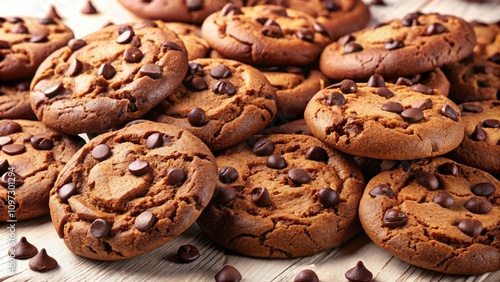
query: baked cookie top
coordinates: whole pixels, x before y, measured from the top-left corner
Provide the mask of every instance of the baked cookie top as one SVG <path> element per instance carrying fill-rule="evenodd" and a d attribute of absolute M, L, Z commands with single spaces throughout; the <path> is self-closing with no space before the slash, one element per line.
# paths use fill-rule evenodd
<path fill-rule="evenodd" d="M 275 90 L 260 71 L 250 66 L 237 61 L 225 59 L 213 59 L 205 58 L 191 61 L 189 65 L 189 70 L 182 85 L 176 90 L 174 94 L 159 104 L 146 118 L 156 121 L 177 125 L 191 132 L 204 141 L 211 150 L 218 150 L 235 145 L 261 130 L 270 123 L 276 114 L 276 101 Z"/>
<path fill-rule="evenodd" d="M 476 35 L 477 43 L 474 49 L 474 54 L 488 58 L 500 65 L 500 21 L 496 23 L 486 23 L 475 21 L 470 23 L 471 24 Z"/>
<path fill-rule="evenodd" d="M 102 134 L 92 139 L 78 151 L 61 172 L 50 194 L 50 212 L 55 229 L 70 250 L 76 254 L 86 257 L 101 260 L 120 260 L 140 255 L 159 247 L 170 241 L 191 226 L 212 197 L 216 181 L 217 169 L 214 157 L 208 148 L 195 136 L 184 130 L 172 125 L 144 121 L 129 125 L 119 130 Z"/>
<path fill-rule="evenodd" d="M 396 19 L 373 28 L 367 28 L 345 36 L 325 47 L 319 59 L 320 69 L 325 75 L 333 79 L 340 80 L 346 78 L 356 80 L 365 80 L 374 74 L 379 74 L 388 79 L 409 76 L 429 71 L 445 64 L 457 61 L 464 58 L 469 54 L 476 43 L 474 31 L 468 23 L 460 18 L 452 16 L 436 14 L 424 14 L 417 12 L 408 15 L 401 19 Z"/>
<path fill-rule="evenodd" d="M 29 92 L 31 80 L 26 80 L 6 82 L 0 82 L 0 119 L 24 119 L 35 120 L 36 116 L 31 108 L 29 97 L 30 91 Z"/>
<path fill-rule="evenodd" d="M 359 206 L 359 216 L 365 232 L 376 244 L 393 255 L 415 266 L 448 274 L 473 275 L 500 270 L 500 182 L 486 172 L 454 162 L 446 158 L 438 157 L 406 163 L 396 168 L 380 173 L 368 182 Z"/>
<path fill-rule="evenodd" d="M 366 83 L 357 83 L 347 79 L 332 85 L 320 91 L 311 99 L 304 113 L 304 118 L 313 135 L 337 149 L 352 155 L 380 159 L 404 160 L 422 158 L 441 155 L 454 149 L 459 145 L 463 137 L 463 127 L 461 115 L 457 105 L 437 91 L 421 84 L 409 86 L 386 83 L 380 76 L 376 75 Z"/>
<path fill-rule="evenodd" d="M 142 116 L 172 93 L 177 86 L 181 83 L 188 66 L 187 53 L 183 43 L 174 32 L 141 22 L 137 24 L 112 25 L 79 39 L 72 40 L 64 47 L 50 55 L 39 68 L 32 82 L 31 91 L 31 104 L 39 120 L 51 127 L 68 134 L 91 133 L 99 133 L 121 125 Z"/>
<path fill-rule="evenodd" d="M 59 173 L 63 167 L 76 152 L 78 148 L 77 139 L 64 135 L 49 128 L 39 121 L 2 119 L 0 125 L 0 221 L 15 220 L 25 220 L 44 215 L 49 213 L 48 203 L 50 190 L 53 186 Z M 15 212 L 11 214 L 9 206 L 15 197 Z"/>
<path fill-rule="evenodd" d="M 357 217 L 358 202 L 364 187 L 364 181 L 360 170 L 351 158 L 327 146 L 316 138 L 307 135 L 278 134 L 269 136 L 248 144 L 244 143 L 226 150 L 216 157 L 219 170 L 219 178 L 214 197 L 197 221 L 201 229 L 214 241 L 225 248 L 250 256 L 270 258 L 287 258 L 311 255 L 339 245 L 353 236 L 360 230 Z"/>
<path fill-rule="evenodd" d="M 185 46 L 188 53 L 188 60 L 192 60 L 205 57 L 210 49 L 208 44 L 201 36 L 201 31 L 200 27 L 195 25 L 191 24 L 176 22 L 171 22 L 155 21 L 160 27 L 164 27 L 176 33 L 183 42 Z"/>
<path fill-rule="evenodd" d="M 306 65 L 314 62 L 326 44 L 330 42 L 327 31 L 322 25 L 317 23 L 314 18 L 303 12 L 290 9 L 277 5 L 262 5 L 240 8 L 232 4 L 227 4 L 222 10 L 212 14 L 203 22 L 201 29 L 203 38 L 223 57 L 240 61 L 244 63 L 253 64 L 278 65 Z"/>
<path fill-rule="evenodd" d="M 43 60 L 54 51 L 65 45 L 68 41 L 74 37 L 73 32 L 58 19 L 50 18 L 15 17 L 0 18 L 0 81 L 5 81 L 21 79 L 28 79 L 32 77 Z"/>

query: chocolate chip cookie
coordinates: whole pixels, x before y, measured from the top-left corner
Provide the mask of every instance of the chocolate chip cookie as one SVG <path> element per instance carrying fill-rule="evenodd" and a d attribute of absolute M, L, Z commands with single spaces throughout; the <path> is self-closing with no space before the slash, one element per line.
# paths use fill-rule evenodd
<path fill-rule="evenodd" d="M 351 158 L 327 146 L 316 138 L 305 135 L 276 134 L 260 139 L 251 146 L 245 143 L 228 149 L 216 157 L 219 170 L 218 174 L 219 178 L 214 197 L 197 221 L 201 229 L 216 243 L 225 248 L 249 256 L 269 258 L 287 258 L 305 256 L 321 252 L 344 242 L 355 235 L 360 229 L 357 216 L 358 202 L 364 188 L 364 181 L 360 170 Z"/>
<path fill-rule="evenodd" d="M 189 65 L 189 70 L 183 84 L 176 90 L 174 94 L 159 104 L 146 118 L 159 122 L 174 124 L 187 130 L 199 137 L 212 150 L 218 150 L 235 145 L 261 130 L 269 124 L 276 114 L 276 102 L 275 89 L 260 71 L 250 66 L 234 60 L 205 58 L 191 61 Z"/>
<path fill-rule="evenodd" d="M 237 60 L 249 64 L 282 65 L 306 65 L 315 61 L 326 44 L 330 42 L 327 31 L 323 26 L 318 24 L 314 18 L 303 12 L 289 9 L 278 5 L 262 5 L 240 8 L 233 4 L 227 4 L 222 10 L 212 14 L 204 21 L 201 28 L 202 36 L 219 54 L 225 58 Z"/>
<path fill-rule="evenodd" d="M 29 92 L 31 80 L 21 80 L 23 81 L 0 82 L 0 119 L 24 119 L 35 120 L 36 117 L 31 107 L 29 99 Z"/>
<path fill-rule="evenodd" d="M 459 162 L 484 170 L 493 174 L 500 174 L 500 101 L 496 100 L 490 100 L 488 101 L 474 102 L 466 103 L 459 105 L 461 111 L 465 129 L 465 134 L 461 143 L 456 149 L 449 153 L 449 157 Z"/>
<path fill-rule="evenodd" d="M 449 99 L 430 88 L 421 84 L 409 86 L 386 83 L 380 76 L 375 75 L 366 83 L 357 83 L 347 79 L 332 85 L 318 92 L 311 100 L 307 106 L 304 115 L 305 122 L 314 136 L 337 149 L 355 156 L 389 160 L 404 160 L 431 157 L 441 155 L 455 149 L 460 143 L 464 135 L 461 114 L 456 104 Z"/>
<path fill-rule="evenodd" d="M 500 182 L 491 175 L 483 171 L 454 162 L 446 158 L 438 157 L 407 163 L 378 175 L 368 182 L 359 207 L 359 216 L 366 234 L 379 246 L 398 258 L 410 264 L 427 269 L 448 274 L 473 275 L 500 270 Z"/>
<path fill-rule="evenodd" d="M 101 260 L 120 260 L 140 255 L 159 247 L 170 241 L 191 226 L 212 197 L 216 183 L 217 169 L 214 157 L 208 148 L 195 136 L 184 130 L 172 125 L 143 121 L 133 123 L 118 130 L 102 134 L 92 139 L 78 151 L 61 172 L 50 194 L 50 211 L 53 223 L 59 237 L 63 239 L 69 250 L 81 256 Z"/>
<path fill-rule="evenodd" d="M 210 48 L 208 44 L 201 36 L 201 32 L 200 27 L 195 25 L 177 22 L 166 22 L 158 21 L 156 22 L 160 27 L 164 27 L 176 33 L 183 42 L 187 50 L 188 54 L 188 60 L 192 60 L 205 57 L 208 52 Z"/>
<path fill-rule="evenodd" d="M 500 22 L 494 23 L 486 23 L 478 21 L 471 22 L 471 24 L 477 37 L 477 43 L 473 50 L 475 54 L 489 59 L 496 62 L 498 64 L 500 64 Z"/>
<path fill-rule="evenodd" d="M 73 32 L 58 19 L 52 18 L 14 17 L 0 18 L 0 81 L 6 81 L 31 78 L 35 73 L 37 69 L 44 59 L 54 51 L 65 45 L 69 40 L 73 38 Z"/>
<path fill-rule="evenodd" d="M 49 198 L 49 192 L 53 186 L 59 173 L 63 167 L 76 152 L 78 148 L 77 139 L 65 135 L 54 131 L 38 121 L 2 119 L 0 125 L 0 221 L 15 220 L 25 220 L 48 214 L 49 210 L 48 204 Z"/>
<path fill-rule="evenodd" d="M 122 125 L 127 122 L 141 117 L 172 93 L 181 82 L 188 67 L 187 53 L 183 43 L 174 32 L 141 22 L 136 25 L 130 24 L 108 26 L 83 38 L 70 41 L 68 45 L 55 52 L 43 62 L 32 82 L 31 104 L 39 120 L 51 127 L 68 134 L 91 133 L 99 133 Z"/>
<path fill-rule="evenodd" d="M 473 30 L 467 22 L 460 18 L 452 16 L 436 14 L 424 14 L 417 12 L 408 15 L 401 19 L 397 19 L 376 27 L 364 29 L 345 36 L 325 47 L 319 59 L 320 69 L 327 77 L 338 80 L 344 79 L 365 80 L 374 74 L 379 74 L 388 79 L 395 79 L 401 76 L 405 77 L 429 71 L 446 64 L 458 61 L 469 55 L 476 43 L 476 38 Z"/>

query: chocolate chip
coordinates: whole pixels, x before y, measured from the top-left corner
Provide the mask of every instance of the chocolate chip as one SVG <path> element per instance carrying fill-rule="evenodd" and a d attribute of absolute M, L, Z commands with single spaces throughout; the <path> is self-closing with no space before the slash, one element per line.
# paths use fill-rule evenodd
<path fill-rule="evenodd" d="M 436 194 L 433 198 L 433 202 L 439 205 L 444 208 L 449 208 L 454 204 L 454 200 L 453 196 L 449 193 L 444 191 L 440 191 L 440 192 Z"/>
<path fill-rule="evenodd" d="M 29 32 L 28 28 L 24 25 L 25 24 L 20 22 L 13 25 L 10 30 L 10 33 L 23 34 L 29 34 Z"/>
<path fill-rule="evenodd" d="M 146 64 L 141 67 L 139 71 L 140 74 L 143 75 L 147 76 L 153 79 L 158 79 L 162 77 L 162 68 L 158 65 L 150 63 L 151 64 Z"/>
<path fill-rule="evenodd" d="M 422 111 L 427 109 L 431 109 L 432 107 L 432 100 L 430 98 L 426 98 L 428 99 L 420 100 L 418 101 L 413 103 L 411 106 L 413 108 L 418 108 L 422 110 Z"/>
<path fill-rule="evenodd" d="M 95 238 L 103 238 L 107 236 L 108 236 L 111 231 L 111 224 L 105 220 L 103 219 L 97 219 L 92 222 L 92 223 L 90 227 L 90 234 Z"/>
<path fill-rule="evenodd" d="M 75 51 L 81 48 L 87 44 L 83 39 L 71 39 L 70 41 L 69 39 L 67 46 L 73 51 Z"/>
<path fill-rule="evenodd" d="M 187 118 L 189 123 L 193 126 L 198 127 L 203 126 L 206 122 L 206 118 L 205 111 L 201 108 L 196 107 L 198 108 L 193 108 L 188 114 Z"/>
<path fill-rule="evenodd" d="M 227 3 L 221 10 L 220 12 L 222 16 L 236 15 L 240 15 L 243 14 L 240 7 L 237 6 L 232 3 Z"/>
<path fill-rule="evenodd" d="M 448 175 L 457 176 L 459 171 L 457 165 L 454 163 L 449 162 L 443 164 L 438 167 L 438 172 L 441 174 Z"/>
<path fill-rule="evenodd" d="M 346 101 L 345 102 L 345 98 L 343 94 L 336 92 L 331 92 L 327 97 L 326 101 L 326 105 L 330 106 L 339 105 L 344 105 Z"/>
<path fill-rule="evenodd" d="M 66 72 L 67 75 L 71 76 L 75 76 L 79 74 L 82 69 L 82 64 L 79 60 L 75 58 L 70 64 Z"/>
<path fill-rule="evenodd" d="M 32 137 L 31 136 L 30 141 L 32 147 L 38 150 L 50 150 L 53 148 L 54 144 L 53 140 L 47 135 L 36 135 Z"/>
<path fill-rule="evenodd" d="M 15 24 L 16 23 L 24 23 L 24 20 L 22 18 L 18 17 L 9 17 L 8 20 L 8 22 Z"/>
<path fill-rule="evenodd" d="M 459 230 L 463 232 L 465 234 L 472 237 L 479 235 L 480 235 L 483 230 L 483 226 L 481 222 L 479 220 L 467 218 L 459 221 L 457 226 Z"/>
<path fill-rule="evenodd" d="M 266 11 L 282 17 L 288 17 L 288 15 L 286 9 L 283 7 L 268 7 L 270 8 L 266 8 Z"/>
<path fill-rule="evenodd" d="M 4 136 L 12 134 L 18 132 L 22 132 L 22 128 L 20 124 L 16 122 L 7 120 L 2 120 L 4 121 L 0 121 L 0 136 Z"/>
<path fill-rule="evenodd" d="M 219 180 L 223 183 L 228 184 L 233 182 L 239 177 L 238 172 L 235 168 L 227 166 L 220 169 L 219 170 L 218 174 Z"/>
<path fill-rule="evenodd" d="M 380 6 L 384 6 L 387 4 L 382 0 L 373 0 L 369 3 L 372 5 Z"/>
<path fill-rule="evenodd" d="M 84 6 L 82 7 L 81 12 L 81 13 L 90 15 L 97 14 L 99 13 L 97 9 L 95 7 L 91 1 L 92 0 L 87 0 Z"/>
<path fill-rule="evenodd" d="M 1 185 L 6 188 L 7 188 L 11 185 L 14 185 L 15 188 L 22 186 L 24 183 L 24 179 L 20 175 L 16 173 L 11 171 L 7 171 L 1 176 L 0 181 L 0 185 Z"/>
<path fill-rule="evenodd" d="M 0 136 L 0 147 L 4 146 L 5 145 L 10 144 L 14 141 L 13 140 L 10 136 Z"/>
<path fill-rule="evenodd" d="M 489 196 L 493 194 L 495 192 L 496 188 L 492 183 L 486 182 L 480 182 L 482 183 L 478 183 L 472 186 L 471 190 L 475 196 Z"/>
<path fill-rule="evenodd" d="M 481 197 L 471 197 L 464 205 L 464 207 L 471 212 L 477 214 L 485 214 L 489 213 L 492 209 L 493 205 L 487 200 Z"/>
<path fill-rule="evenodd" d="M 488 58 L 488 61 L 490 61 L 497 64 L 500 64 L 500 52 L 498 52 Z"/>
<path fill-rule="evenodd" d="M 63 83 L 61 82 L 56 82 L 43 91 L 44 95 L 48 98 L 52 98 L 56 96 L 61 93 L 64 89 Z"/>
<path fill-rule="evenodd" d="M 352 41 L 347 43 L 344 46 L 343 54 L 348 54 L 362 51 L 363 49 L 363 47 L 359 44 Z"/>
<path fill-rule="evenodd" d="M 235 190 L 230 187 L 224 186 L 222 187 L 216 187 L 213 198 L 214 201 L 221 204 L 226 204 L 230 202 L 236 198 L 236 194 Z"/>
<path fill-rule="evenodd" d="M 139 37 L 135 36 L 133 36 L 131 41 L 130 44 L 131 46 L 139 48 L 141 45 L 141 41 Z"/>
<path fill-rule="evenodd" d="M 408 219 L 406 214 L 398 210 L 394 209 L 388 209 L 384 215 L 383 220 L 383 225 L 384 227 L 393 228 L 404 226 L 408 220 Z"/>
<path fill-rule="evenodd" d="M 270 196 L 268 190 L 264 187 L 256 187 L 251 191 L 252 199 L 252 200 L 257 206 L 262 207 L 269 206 L 270 204 Z"/>
<path fill-rule="evenodd" d="M 363 261 L 358 261 L 355 267 L 348 270 L 345 274 L 346 279 L 350 281 L 363 282 L 368 282 L 372 281 L 373 277 L 373 274 L 366 268 L 362 262 Z"/>
<path fill-rule="evenodd" d="M 420 25 L 418 18 L 422 15 L 423 15 L 422 13 L 417 11 L 409 14 L 403 17 L 402 22 L 401 20 L 402 25 L 407 27 Z"/>
<path fill-rule="evenodd" d="M 349 34 L 344 36 L 339 40 L 339 42 L 341 46 L 345 46 L 346 44 L 350 42 L 355 41 L 356 38 L 353 35 Z"/>
<path fill-rule="evenodd" d="M 16 259 L 26 259 L 30 258 L 34 256 L 38 253 L 38 249 L 33 245 L 27 241 L 26 237 L 22 236 L 19 241 L 8 250 L 8 254 L 10 257 L 14 257 Z"/>
<path fill-rule="evenodd" d="M 328 88 L 338 88 L 340 89 L 342 93 L 347 94 L 356 93 L 358 90 L 357 84 L 353 80 L 347 79 L 345 79 L 341 81 L 341 82 L 330 85 Z"/>
<path fill-rule="evenodd" d="M 328 32 L 325 26 L 322 24 L 316 21 L 313 24 L 313 29 L 314 31 L 319 33 L 329 38 L 330 37 Z"/>
<path fill-rule="evenodd" d="M 176 169 L 170 169 L 167 174 L 167 183 L 170 185 L 175 186 L 182 185 L 186 179 L 186 174 L 184 170 L 179 168 L 174 168 Z"/>
<path fill-rule="evenodd" d="M 237 91 L 236 87 L 230 81 L 223 79 L 219 79 L 212 87 L 212 91 L 215 93 L 219 94 L 223 94 L 234 95 Z"/>
<path fill-rule="evenodd" d="M 433 191 L 439 189 L 439 181 L 435 175 L 433 173 L 429 172 L 422 172 L 416 177 L 416 181 L 427 189 L 431 191 Z"/>
<path fill-rule="evenodd" d="M 208 84 L 207 83 L 202 77 L 195 76 L 190 78 L 188 80 L 190 88 L 194 90 L 195 91 L 200 91 L 204 90 L 208 88 Z"/>
<path fill-rule="evenodd" d="M 112 155 L 112 152 L 110 147 L 106 144 L 99 144 L 92 150 L 91 154 L 93 158 L 99 161 L 102 161 L 106 159 Z"/>
<path fill-rule="evenodd" d="M 413 83 L 410 79 L 403 77 L 399 77 L 396 82 L 396 86 L 397 85 L 412 86 L 413 84 Z"/>
<path fill-rule="evenodd" d="M 237 282 L 241 281 L 242 277 L 239 271 L 235 268 L 234 267 L 229 265 L 225 265 L 215 276 L 215 281 L 218 282 Z"/>
<path fill-rule="evenodd" d="M 130 47 L 124 51 L 124 60 L 129 63 L 137 63 L 141 61 L 143 57 L 143 54 L 141 50 L 135 47 Z"/>
<path fill-rule="evenodd" d="M 227 78 L 231 76 L 232 74 L 231 69 L 226 66 L 222 64 L 215 67 L 210 70 L 210 75 L 215 78 L 218 79 L 223 78 Z"/>
<path fill-rule="evenodd" d="M 177 252 L 177 256 L 181 262 L 186 263 L 192 262 L 200 257 L 200 253 L 197 247 L 187 244 L 186 245 L 182 245 L 178 248 Z"/>
<path fill-rule="evenodd" d="M 288 176 L 295 184 L 300 186 L 300 185 L 309 183 L 311 180 L 311 179 L 308 173 L 303 169 L 297 168 L 293 168 L 289 170 L 288 175 Z"/>
<path fill-rule="evenodd" d="M 341 8 L 336 2 L 327 0 L 328 1 L 322 1 L 322 4 L 324 8 L 331 12 L 340 10 Z"/>
<path fill-rule="evenodd" d="M 56 260 L 52 257 L 48 255 L 45 249 L 46 248 L 42 248 L 39 253 L 32 257 L 30 261 L 29 262 L 29 266 L 31 270 L 39 272 L 44 272 L 52 270 L 58 267 L 58 264 Z"/>
<path fill-rule="evenodd" d="M 375 90 L 374 93 L 380 96 L 387 98 L 387 99 L 393 97 L 394 95 L 392 91 L 385 87 L 380 87 Z"/>
<path fill-rule="evenodd" d="M 149 164 L 147 161 L 138 159 L 129 164 L 128 168 L 131 173 L 136 176 L 141 176 L 147 173 L 149 169 Z"/>
<path fill-rule="evenodd" d="M 9 42 L 2 40 L 0 40 L 0 49 L 9 49 L 10 47 L 10 46 Z"/>
<path fill-rule="evenodd" d="M 30 39 L 29 42 L 32 43 L 40 43 L 47 42 L 48 40 L 48 35 L 46 34 L 41 34 L 37 35 L 33 35 Z"/>
<path fill-rule="evenodd" d="M 22 144 L 9 144 L 2 146 L 1 150 L 5 153 L 9 155 L 16 155 L 24 153 L 26 150 L 25 146 Z"/>
<path fill-rule="evenodd" d="M 500 128 L 500 120 L 496 119 L 487 119 L 482 122 L 483 126 L 489 128 Z"/>
<path fill-rule="evenodd" d="M 265 36 L 273 38 L 279 38 L 283 36 L 283 33 L 280 26 L 276 23 L 273 21 L 272 20 L 273 24 L 267 24 L 261 29 L 261 33 Z"/>
<path fill-rule="evenodd" d="M 62 19 L 58 12 L 57 11 L 54 5 L 52 3 L 49 7 L 49 11 L 47 13 L 46 18 L 58 19 Z"/>
<path fill-rule="evenodd" d="M 392 50 L 399 49 L 404 47 L 404 43 L 402 41 L 396 40 L 392 40 L 385 42 L 384 47 L 387 50 Z"/>
<path fill-rule="evenodd" d="M 167 50 L 169 50 L 182 51 L 182 47 L 177 44 L 177 43 L 169 41 L 165 41 L 167 42 L 163 42 L 161 46 Z"/>
<path fill-rule="evenodd" d="M 318 282 L 320 281 L 318 276 L 317 275 L 313 270 L 309 269 L 306 269 L 301 271 L 295 276 L 294 281 L 295 282 Z"/>
<path fill-rule="evenodd" d="M 194 11 L 201 10 L 203 7 L 203 0 L 186 0 L 186 8 L 190 11 Z"/>
<path fill-rule="evenodd" d="M 314 41 L 314 32 L 311 30 L 306 28 L 302 28 L 298 30 L 297 30 L 295 34 L 299 40 L 300 38 L 301 40 L 310 42 Z"/>
<path fill-rule="evenodd" d="M 101 64 L 101 65 L 98 70 L 98 76 L 100 76 L 102 75 L 104 79 L 108 80 L 112 78 L 116 73 L 116 69 L 109 63 L 108 62 Z"/>
<path fill-rule="evenodd" d="M 419 108 L 409 108 L 401 112 L 401 116 L 404 120 L 408 122 L 413 123 L 417 122 L 423 119 L 424 115 L 423 111 Z"/>
<path fill-rule="evenodd" d="M 369 80 L 368 78 L 367 86 L 372 87 L 385 87 L 385 82 L 384 78 L 380 75 L 379 74 L 375 74 L 371 76 L 370 76 Z"/>
<path fill-rule="evenodd" d="M 149 211 L 144 211 L 136 217 L 134 224 L 137 229 L 141 231 L 147 231 L 151 229 L 154 226 L 157 221 L 157 219 L 154 214 L 153 214 Z"/>
<path fill-rule="evenodd" d="M 403 112 L 404 109 L 402 105 L 398 102 L 388 102 L 384 104 L 381 107 L 382 110 L 395 113 L 399 113 Z"/>
<path fill-rule="evenodd" d="M 328 154 L 324 148 L 316 146 L 313 146 L 308 149 L 306 153 L 306 159 L 321 162 L 328 162 L 329 158 Z"/>
<path fill-rule="evenodd" d="M 424 34 L 425 35 L 429 36 L 430 35 L 434 35 L 441 34 L 447 31 L 447 30 L 442 24 L 438 23 L 431 23 L 427 28 Z"/>
<path fill-rule="evenodd" d="M 458 119 L 458 115 L 456 111 L 449 105 L 448 104 L 444 106 L 443 106 L 440 111 L 442 115 L 451 119 L 454 121 L 457 121 Z"/>
<path fill-rule="evenodd" d="M 135 36 L 135 34 L 132 28 L 129 25 L 129 28 L 124 30 L 121 34 L 120 33 L 116 39 L 116 42 L 119 44 L 126 44 L 131 42 L 133 37 Z"/>
<path fill-rule="evenodd" d="M 271 154 L 273 155 L 268 156 L 266 163 L 267 167 L 275 169 L 282 169 L 286 167 L 287 167 L 287 163 L 285 159 L 280 155 L 275 154 Z"/>
<path fill-rule="evenodd" d="M 483 108 L 481 106 L 474 104 L 468 104 L 466 103 L 461 105 L 462 111 L 467 112 L 475 113 L 479 113 L 483 112 Z"/>
<path fill-rule="evenodd" d="M 411 90 L 425 94 L 430 95 L 434 93 L 434 90 L 431 88 L 425 85 L 421 84 L 415 84 L 410 87 Z"/>
<path fill-rule="evenodd" d="M 475 141 L 485 141 L 487 138 L 487 133 L 480 125 L 476 125 L 474 129 L 474 130 L 471 135 L 471 139 Z"/>
<path fill-rule="evenodd" d="M 163 146 L 163 138 L 161 134 L 159 133 L 154 133 L 149 136 L 148 137 L 146 141 L 146 146 L 148 149 L 152 149 L 157 148 Z"/>
<path fill-rule="evenodd" d="M 323 188 L 318 192 L 319 196 L 319 201 L 325 209 L 326 208 L 331 208 L 337 206 L 340 201 L 340 200 L 338 192 L 330 188 Z"/>
<path fill-rule="evenodd" d="M 272 154 L 275 148 L 275 147 L 274 143 L 270 140 L 266 139 L 261 139 L 255 143 L 252 149 L 252 152 L 257 156 L 268 156 Z"/>
<path fill-rule="evenodd" d="M 58 189 L 58 195 L 60 199 L 64 202 L 66 202 L 70 197 L 76 193 L 76 184 L 72 182 L 65 184 Z"/>
<path fill-rule="evenodd" d="M 391 187 L 387 184 L 380 184 L 375 187 L 369 192 L 369 195 L 373 197 L 385 196 L 391 198 L 395 197 L 394 196 L 394 192 Z"/>

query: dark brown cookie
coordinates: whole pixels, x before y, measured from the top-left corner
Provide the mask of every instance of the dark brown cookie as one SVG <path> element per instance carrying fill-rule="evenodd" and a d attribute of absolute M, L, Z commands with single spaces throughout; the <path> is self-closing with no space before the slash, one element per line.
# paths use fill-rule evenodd
<path fill-rule="evenodd" d="M 68 134 L 91 133 L 99 133 L 122 125 L 127 122 L 141 117 L 172 93 L 181 82 L 188 67 L 187 54 L 183 43 L 174 32 L 141 22 L 136 25 L 130 24 L 108 26 L 83 38 L 70 41 L 67 46 L 55 52 L 40 66 L 32 83 L 31 104 L 39 120 L 51 127 Z"/>
<path fill-rule="evenodd" d="M 39 19 L 30 17 L 10 17 L 6 18 L 0 17 L 0 81 L 6 81 L 31 78 L 35 73 L 37 69 L 44 59 L 54 51 L 65 45 L 73 36 L 73 32 L 58 19 L 50 18 Z"/>
<path fill-rule="evenodd" d="M 60 171 L 77 150 L 77 140 L 52 130 L 39 121 L 2 119 L 0 123 L 0 200 L 0 221 L 15 220 L 25 220 L 48 214 L 49 191 L 53 186 Z"/>
<path fill-rule="evenodd" d="M 486 172 L 454 162 L 445 158 L 439 157 L 407 163 L 397 168 L 381 173 L 368 182 L 359 207 L 359 216 L 365 232 L 377 245 L 403 261 L 416 266 L 448 274 L 473 275 L 500 270 L 500 182 Z"/>
<path fill-rule="evenodd" d="M 0 119 L 24 119 L 35 120 L 36 116 L 31 108 L 29 97 L 30 92 L 29 92 L 31 80 L 24 80 L 26 81 L 8 82 L 0 82 Z"/>
<path fill-rule="evenodd" d="M 269 258 L 287 258 L 311 255 L 329 249 L 342 243 L 355 235 L 360 229 L 358 224 L 357 211 L 358 203 L 364 187 L 363 177 L 359 169 L 351 158 L 331 148 L 312 136 L 302 135 L 276 134 L 259 140 L 251 146 L 243 144 L 228 149 L 216 158 L 219 169 L 219 179 L 214 197 L 197 221 L 201 229 L 214 241 L 225 248 L 250 256 Z"/>
<path fill-rule="evenodd" d="M 78 151 L 61 172 L 50 194 L 50 212 L 55 229 L 70 250 L 78 255 L 99 260 L 120 260 L 140 255 L 159 247 L 172 240 L 192 225 L 211 198 L 215 189 L 217 171 L 214 157 L 208 148 L 195 136 L 184 130 L 172 125 L 143 121 L 131 124 L 119 130 L 102 134 L 92 139 Z"/>

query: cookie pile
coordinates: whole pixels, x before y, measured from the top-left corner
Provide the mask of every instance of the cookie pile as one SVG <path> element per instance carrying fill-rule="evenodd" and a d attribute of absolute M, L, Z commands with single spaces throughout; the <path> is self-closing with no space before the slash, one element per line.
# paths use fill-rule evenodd
<path fill-rule="evenodd" d="M 57 18 L 35 19 L 8 18 L 0 20 L 0 78 L 1 82 L 0 119 L 0 198 L 7 199 L 10 187 L 18 194 L 14 216 L 19 221 L 50 213 L 56 232 L 74 254 L 102 261 L 132 258 L 156 249 L 175 238 L 195 222 L 218 245 L 244 255 L 266 258 L 288 258 L 312 255 L 338 246 L 363 230 L 377 245 L 412 265 L 449 274 L 476 274 L 500 270 L 500 181 L 493 175 L 500 175 L 499 24 L 469 23 L 456 16 L 416 13 L 368 28 L 370 13 L 363 1 L 170 1 L 171 7 L 160 1 L 120 1 L 122 5 L 144 20 L 116 25 L 112 24 L 78 39 Z M 178 252 L 190 262 L 200 255 L 194 246 L 187 246 Z M 84 145 L 74 138 L 80 134 L 91 138 Z M 8 215 L 9 205 L 0 204 L 2 215 Z"/>

